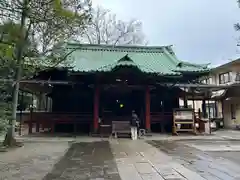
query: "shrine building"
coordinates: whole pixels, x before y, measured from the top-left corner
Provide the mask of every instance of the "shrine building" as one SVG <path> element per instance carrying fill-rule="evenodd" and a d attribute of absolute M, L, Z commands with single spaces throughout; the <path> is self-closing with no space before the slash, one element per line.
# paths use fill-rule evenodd
<path fill-rule="evenodd" d="M 53 132 L 98 133 L 100 126 L 110 127 L 113 121 L 128 121 L 131 117 L 131 112 L 135 110 L 140 120 L 140 126 L 150 132 L 171 132 L 173 124 L 173 109 L 179 108 L 179 99 L 190 99 L 195 96 L 201 99 L 199 94 L 196 93 L 196 89 L 200 87 L 198 79 L 203 76 L 206 76 L 209 72 L 207 65 L 196 64 L 179 60 L 170 46 L 118 46 L 102 45 L 80 44 L 69 43 L 65 50 L 72 51 L 66 60 L 72 62 L 72 66 L 62 67 L 56 67 L 44 70 L 35 75 L 32 79 L 21 82 L 21 89 L 34 93 L 43 98 L 40 103 L 42 107 L 41 111 L 33 110 L 29 122 L 28 120 L 30 134 L 34 123 L 37 131 L 48 128 Z"/>

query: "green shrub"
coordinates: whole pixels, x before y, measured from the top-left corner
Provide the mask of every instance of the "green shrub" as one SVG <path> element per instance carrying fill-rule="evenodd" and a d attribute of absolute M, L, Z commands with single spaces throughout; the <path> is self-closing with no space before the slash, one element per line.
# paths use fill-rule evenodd
<path fill-rule="evenodd" d="M 0 134 L 1 134 L 7 131 L 8 124 L 8 120 L 4 118 L 0 118 Z"/>

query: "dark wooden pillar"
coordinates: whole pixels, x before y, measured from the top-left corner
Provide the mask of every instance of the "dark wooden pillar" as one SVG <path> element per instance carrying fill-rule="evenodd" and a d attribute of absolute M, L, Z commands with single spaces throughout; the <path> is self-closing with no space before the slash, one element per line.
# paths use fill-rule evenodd
<path fill-rule="evenodd" d="M 207 113 L 206 104 L 206 100 L 204 99 L 202 103 L 202 106 L 203 118 L 207 118 Z"/>
<path fill-rule="evenodd" d="M 33 122 L 32 124 L 33 118 L 33 102 L 34 98 L 33 97 L 33 93 L 32 96 L 32 104 L 30 110 L 30 115 L 29 128 L 29 132 L 27 133 L 32 134 Z"/>
<path fill-rule="evenodd" d="M 183 102 L 184 100 L 184 108 L 188 108 L 188 104 L 187 95 L 187 88 L 184 88 L 184 92 L 185 91 Z"/>
<path fill-rule="evenodd" d="M 188 101 L 186 95 L 184 98 L 184 108 L 188 108 Z"/>
<path fill-rule="evenodd" d="M 209 125 L 209 132 L 211 135 L 211 121 L 212 123 L 210 113 L 211 112 L 210 109 L 210 101 L 208 99 L 208 111 Z"/>
<path fill-rule="evenodd" d="M 97 132 L 98 128 L 99 111 L 99 86 L 97 86 L 99 85 L 95 86 L 94 95 L 94 111 L 93 124 L 93 128 L 94 132 Z"/>
<path fill-rule="evenodd" d="M 225 119 L 224 118 L 224 99 L 223 99 L 219 102 L 221 102 L 221 118 Z"/>
<path fill-rule="evenodd" d="M 29 131 L 27 132 L 30 134 L 32 134 L 32 124 L 33 126 L 32 122 L 33 118 L 32 120 L 33 116 L 33 107 L 31 107 L 30 110 L 30 119 L 28 125 L 29 130 L 28 128 Z"/>
<path fill-rule="evenodd" d="M 51 126 L 51 133 L 55 133 L 55 124 L 53 120 L 52 119 Z"/>
<path fill-rule="evenodd" d="M 145 93 L 145 109 L 146 107 L 145 112 L 145 116 L 146 114 L 145 121 L 145 126 L 147 127 L 145 127 L 147 131 L 150 131 L 151 127 L 150 129 L 151 125 L 150 118 L 150 91 L 149 87 L 147 87 Z"/>
<path fill-rule="evenodd" d="M 23 91 L 21 91 L 21 95 L 20 104 L 20 117 L 19 121 L 20 119 L 19 128 L 19 135 L 21 135 L 22 125 L 22 120 L 23 112 L 22 114 L 23 108 L 23 101 L 24 95 Z"/>
<path fill-rule="evenodd" d="M 216 118 L 220 117 L 217 115 L 219 114 L 218 109 L 218 105 L 219 101 L 215 100 L 214 105 L 215 112 L 214 117 Z"/>
<path fill-rule="evenodd" d="M 210 119 L 211 118 L 210 113 L 211 112 L 210 107 L 210 101 L 208 99 L 208 118 Z"/>
<path fill-rule="evenodd" d="M 36 122 L 36 132 L 39 132 L 40 130 L 40 126 L 39 122 Z"/>
<path fill-rule="evenodd" d="M 43 98 L 42 97 L 42 93 L 41 93 L 36 97 L 38 98 L 37 101 L 38 101 L 37 108 L 38 110 L 42 111 L 42 102 Z M 36 132 L 39 132 L 40 126 L 39 122 L 37 120 L 36 122 L 36 118 L 35 121 L 36 123 L 35 124 Z"/>
<path fill-rule="evenodd" d="M 193 88 L 192 91 L 192 95 L 193 101 L 192 99 L 193 106 L 192 107 L 194 111 L 194 116 L 195 114 L 195 93 L 194 95 L 195 92 Z"/>

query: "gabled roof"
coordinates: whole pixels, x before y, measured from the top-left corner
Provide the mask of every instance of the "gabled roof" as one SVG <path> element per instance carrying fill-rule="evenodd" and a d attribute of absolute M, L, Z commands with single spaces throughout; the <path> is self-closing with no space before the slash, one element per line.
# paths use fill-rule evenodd
<path fill-rule="evenodd" d="M 177 59 L 171 47 L 172 46 L 158 46 L 160 47 L 152 46 L 119 46 L 99 45 L 83 44 L 67 43 L 67 50 L 76 49 L 69 57 L 68 56 L 69 60 L 74 62 L 73 69 L 74 71 L 87 72 L 91 72 L 104 71 L 102 72 L 112 71 L 115 67 L 120 66 L 134 66 L 143 72 L 148 73 L 156 73 L 160 75 L 177 75 L 182 73 L 180 72 L 201 72 L 209 70 L 206 65 L 199 65 L 181 61 Z"/>
<path fill-rule="evenodd" d="M 230 69 L 231 66 L 238 65 L 240 64 L 240 58 L 238 58 L 236 59 L 231 61 L 220 65 L 215 67 L 211 69 L 212 72 L 220 70 L 226 69 L 227 72 L 229 67 Z"/>

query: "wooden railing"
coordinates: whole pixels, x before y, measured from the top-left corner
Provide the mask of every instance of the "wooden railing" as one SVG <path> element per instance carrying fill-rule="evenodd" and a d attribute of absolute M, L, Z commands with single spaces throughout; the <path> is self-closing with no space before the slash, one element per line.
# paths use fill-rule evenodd
<path fill-rule="evenodd" d="M 49 128 L 53 130 L 51 131 L 54 131 L 55 125 L 58 124 L 75 124 L 73 125 L 80 124 L 91 124 L 93 120 L 93 116 L 92 113 L 63 113 L 45 112 L 33 112 L 29 114 L 29 117 L 27 121 L 25 121 L 29 126 L 29 133 L 31 133 L 33 124 L 36 124 L 36 130 L 38 133 L 40 125 L 43 128 Z"/>
<path fill-rule="evenodd" d="M 173 113 L 169 112 L 151 112 L 151 124 L 155 124 L 168 121 L 172 121 L 173 119 Z"/>
<path fill-rule="evenodd" d="M 106 124 L 107 124 L 111 125 L 113 121 L 129 121 L 130 123 L 131 117 L 132 116 L 104 116 L 103 118 L 103 122 L 101 123 Z"/>
<path fill-rule="evenodd" d="M 32 115 L 32 119 L 38 121 L 48 121 L 48 120 L 52 121 L 56 121 L 60 123 L 60 122 L 64 123 L 65 122 L 79 122 L 81 123 L 88 122 L 93 119 L 92 113 L 55 113 L 49 112 L 41 113 L 33 112 Z"/>
<path fill-rule="evenodd" d="M 31 133 L 33 124 L 37 125 L 36 126 L 36 131 L 38 132 L 39 131 L 39 127 L 44 128 L 48 128 L 52 130 L 53 133 L 55 125 L 60 124 L 74 124 L 72 125 L 81 124 L 88 124 L 90 125 L 90 127 L 93 122 L 93 113 L 89 112 L 90 113 L 64 113 L 58 112 L 60 113 L 50 112 L 31 112 L 33 113 L 29 113 L 29 117 L 25 121 L 24 119 L 24 123 L 27 123 L 29 126 L 29 133 Z M 172 121 L 173 116 L 171 112 L 151 112 L 151 124 L 159 124 L 157 123 L 165 124 Z M 110 113 L 105 113 L 103 117 L 102 118 L 102 124 L 108 125 L 112 125 L 112 121 L 130 121 L 131 119 L 131 115 L 127 116 L 117 116 Z"/>

